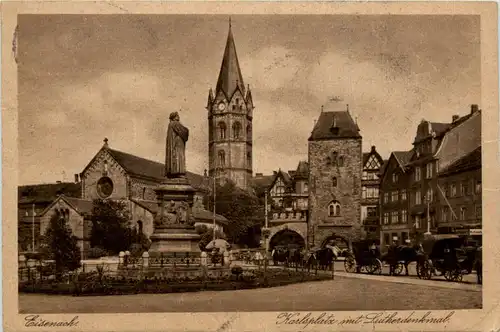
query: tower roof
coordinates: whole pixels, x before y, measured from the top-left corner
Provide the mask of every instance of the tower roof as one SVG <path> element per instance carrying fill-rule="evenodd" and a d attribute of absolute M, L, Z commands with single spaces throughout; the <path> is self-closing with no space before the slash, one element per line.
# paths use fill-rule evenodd
<path fill-rule="evenodd" d="M 322 140 L 326 139 L 349 138 L 361 138 L 359 127 L 352 118 L 348 111 L 336 111 L 332 112 L 322 112 L 318 120 L 315 125 L 309 140 Z"/>
<path fill-rule="evenodd" d="M 234 39 L 231 28 L 231 22 L 229 22 L 229 30 L 225 49 L 220 71 L 217 83 L 216 90 L 216 95 L 222 90 L 226 97 L 230 98 L 238 86 L 243 96 L 245 95 L 245 88 L 237 56 L 235 44 Z"/>

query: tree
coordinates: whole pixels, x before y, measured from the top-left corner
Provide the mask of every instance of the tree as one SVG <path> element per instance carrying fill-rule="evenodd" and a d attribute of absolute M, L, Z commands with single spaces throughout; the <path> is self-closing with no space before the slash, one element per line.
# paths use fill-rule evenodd
<path fill-rule="evenodd" d="M 125 202 L 108 200 L 97 199 L 93 201 L 93 207 L 91 219 L 92 221 L 91 242 L 91 246 L 96 247 L 100 247 L 107 250 L 112 254 L 116 254 L 121 251 L 128 250 L 134 240 L 133 231 L 130 226 L 130 216 Z"/>
<path fill-rule="evenodd" d="M 67 223 L 66 219 L 62 216 L 56 213 L 51 217 L 49 226 L 42 240 L 42 250 L 45 254 L 46 258 L 51 259 L 55 261 L 56 277 L 58 280 L 65 271 L 72 271 L 80 267 L 81 254 L 80 249 L 77 244 L 77 238 L 72 233 L 71 229 Z"/>
<path fill-rule="evenodd" d="M 199 246 L 202 251 L 206 251 L 205 247 L 213 240 L 213 229 L 208 227 L 205 225 L 199 225 L 197 226 L 196 227 L 196 231 L 201 237 L 199 242 Z M 219 239 L 226 239 L 226 237 L 223 233 L 218 230 L 216 230 L 216 237 Z"/>
<path fill-rule="evenodd" d="M 260 228 L 264 220 L 264 206 L 262 201 L 252 192 L 247 191 L 237 187 L 232 182 L 228 181 L 222 186 L 216 187 L 216 212 L 229 220 L 228 224 L 225 228 L 225 232 L 230 242 L 251 247 L 255 247 L 259 246 L 259 242 Z M 212 210 L 213 208 L 213 194 L 209 202 Z"/>

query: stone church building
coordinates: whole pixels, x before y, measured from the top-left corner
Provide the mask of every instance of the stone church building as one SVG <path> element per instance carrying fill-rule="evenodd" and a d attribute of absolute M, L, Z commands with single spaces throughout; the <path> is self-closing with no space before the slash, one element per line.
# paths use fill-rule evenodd
<path fill-rule="evenodd" d="M 80 249 L 85 253 L 90 247 L 91 216 L 94 199 L 111 199 L 126 202 L 131 216 L 131 227 L 135 227 L 148 237 L 153 233 L 153 220 L 158 208 L 154 189 L 160 184 L 164 177 L 164 164 L 146 159 L 111 148 L 106 138 L 105 143 L 79 175 L 80 195 L 67 196 L 63 190 L 54 200 L 46 206 L 35 216 L 37 226 L 37 231 L 40 235 L 45 233 L 54 212 L 58 212 L 66 216 L 73 233 L 77 237 Z M 193 215 L 196 220 L 196 224 L 202 224 L 213 227 L 213 213 L 206 210 L 203 204 L 204 197 L 210 193 L 208 177 L 188 172 L 187 177 L 190 183 L 196 190 L 194 198 Z M 216 228 L 221 229 L 228 221 L 222 216 L 216 214 Z M 30 224 L 30 218 L 24 218 L 25 223 Z M 29 203 L 26 208 L 29 215 Z M 28 198 L 25 202 L 29 202 Z"/>

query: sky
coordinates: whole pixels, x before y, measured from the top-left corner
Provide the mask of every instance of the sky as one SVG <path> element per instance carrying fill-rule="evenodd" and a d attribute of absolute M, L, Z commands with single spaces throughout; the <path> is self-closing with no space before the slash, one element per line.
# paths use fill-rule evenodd
<path fill-rule="evenodd" d="M 73 174 L 80 173 L 102 146 L 104 137 L 108 137 L 110 147 L 156 161 L 164 162 L 164 146 L 169 113 L 180 110 L 181 122 L 191 130 L 186 152 L 187 169 L 201 174 L 208 166 L 208 124 L 206 106 L 209 88 L 215 88 L 228 32 L 228 17 L 219 15 L 20 15 L 19 20 L 18 48 L 19 162 L 19 185 L 73 180 Z M 418 123 L 423 119 L 439 122 L 450 122 L 453 114 L 464 115 L 470 111 L 470 104 L 480 104 L 480 16 L 314 15 L 232 15 L 232 29 L 244 82 L 250 86 L 254 103 L 253 136 L 254 172 L 268 174 L 277 169 L 294 170 L 300 160 L 307 160 L 307 140 L 323 105 L 325 111 L 349 109 L 361 129 L 364 152 L 374 144 L 384 159 L 393 151 L 410 150 Z"/>

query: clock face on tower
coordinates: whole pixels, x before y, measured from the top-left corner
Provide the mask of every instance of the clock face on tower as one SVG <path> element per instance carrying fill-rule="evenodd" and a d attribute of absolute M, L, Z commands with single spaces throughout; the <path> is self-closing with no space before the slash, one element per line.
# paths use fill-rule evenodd
<path fill-rule="evenodd" d="M 218 104 L 218 110 L 223 111 L 225 108 L 225 104 L 221 102 L 221 103 Z"/>

